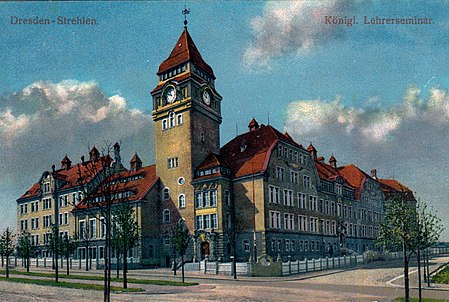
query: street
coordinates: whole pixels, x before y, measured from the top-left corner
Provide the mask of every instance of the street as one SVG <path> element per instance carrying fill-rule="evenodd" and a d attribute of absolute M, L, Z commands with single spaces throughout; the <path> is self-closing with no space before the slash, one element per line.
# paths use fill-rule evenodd
<path fill-rule="evenodd" d="M 141 293 L 112 294 L 112 301 L 257 301 L 391 301 L 395 298 L 403 296 L 404 290 L 401 283 L 402 268 L 400 262 L 384 262 L 380 261 L 368 264 L 362 268 L 347 270 L 324 271 L 287 277 L 273 278 L 262 278 L 240 277 L 237 281 L 228 276 L 205 275 L 199 272 L 186 272 L 187 281 L 196 281 L 201 285 L 186 287 L 164 286 L 133 284 L 129 287 L 140 287 L 146 290 Z M 0 282 L 0 301 L 101 301 L 104 294 L 100 291 L 92 291 L 19 284 L 6 282 Z M 130 271 L 130 276 L 146 279 L 156 279 L 179 280 L 179 275 L 174 278 L 169 270 L 160 269 L 156 270 L 138 270 Z M 443 299 L 449 297 L 449 286 L 439 285 L 432 285 L 431 289 L 424 288 L 423 293 L 424 297 Z M 417 273 L 411 273 L 411 297 L 417 297 Z M 441 264 L 449 261 L 448 257 L 433 258 L 431 269 L 435 269 Z M 97 274 L 102 272 L 90 271 L 89 274 Z M 411 267 L 410 272 L 416 271 L 415 267 Z M 83 271 L 73 271 L 79 274 Z"/>

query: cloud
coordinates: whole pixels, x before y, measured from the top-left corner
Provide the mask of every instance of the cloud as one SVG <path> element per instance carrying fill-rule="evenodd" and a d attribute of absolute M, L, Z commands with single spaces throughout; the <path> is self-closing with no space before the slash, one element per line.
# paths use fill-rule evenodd
<path fill-rule="evenodd" d="M 6 215 L 6 221 L 10 221 L 15 215 L 15 200 L 29 188 L 40 176 L 45 170 L 49 170 L 54 163 L 57 167 L 66 153 L 74 163 L 79 162 L 81 155 L 88 153 L 88 146 L 96 145 L 100 150 L 106 141 L 113 143 L 117 141 L 122 141 L 122 156 L 125 166 L 135 152 L 138 152 L 144 163 L 149 165 L 154 160 L 150 149 L 153 143 L 151 117 L 139 110 L 131 108 L 125 98 L 120 95 L 107 95 L 97 83 L 67 80 L 56 83 L 48 81 L 37 81 L 17 92 L 0 96 L 0 164 L 2 171 L 0 178 L 0 189 L 3 193 L 0 199 L 0 206 L 6 210 L 0 216 Z M 9 202 L 9 206 L 4 205 Z"/>
<path fill-rule="evenodd" d="M 325 0 L 317 0 L 315 1 L 275 1 L 267 2 L 263 11 L 262 16 L 256 16 L 251 21 L 251 26 L 253 33 L 254 39 L 252 43 L 246 50 L 243 56 L 244 63 L 249 67 L 266 68 L 271 68 L 272 59 L 288 54 L 300 54 L 307 53 L 317 46 L 322 45 L 332 40 L 343 38 L 346 29 L 342 26 L 329 25 L 324 22 L 326 16 L 344 16 L 353 14 L 354 8 L 351 1 Z"/>
<path fill-rule="evenodd" d="M 307 145 L 311 141 L 321 154 L 328 158 L 332 154 L 338 159 L 338 165 L 354 163 L 368 172 L 373 168 L 378 169 L 378 176 L 382 178 L 395 178 L 409 187 L 438 210 L 440 217 L 444 219 L 449 216 L 447 193 L 449 180 L 447 169 L 449 162 L 449 106 L 449 95 L 447 89 L 437 88 L 430 88 L 424 99 L 419 88 L 409 87 L 404 94 L 403 99 L 397 102 L 395 106 L 387 107 L 370 106 L 373 100 L 368 100 L 368 108 L 361 104 L 357 107 L 345 106 L 343 100 L 339 97 L 331 101 L 316 100 L 291 102 L 288 108 L 285 129 L 299 142 Z M 444 239 L 449 240 L 449 232 L 445 232 Z M 449 222 L 446 218 L 446 227 L 449 231 Z"/>

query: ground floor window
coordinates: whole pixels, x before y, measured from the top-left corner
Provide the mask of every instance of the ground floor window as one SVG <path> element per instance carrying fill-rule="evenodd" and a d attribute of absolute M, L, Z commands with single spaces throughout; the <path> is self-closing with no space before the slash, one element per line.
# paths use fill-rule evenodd
<path fill-rule="evenodd" d="M 250 244 L 249 240 L 244 240 L 243 243 L 244 248 L 244 252 L 250 252 Z"/>
<path fill-rule="evenodd" d="M 104 248 L 105 247 L 101 246 L 99 248 L 99 259 L 104 259 Z"/>

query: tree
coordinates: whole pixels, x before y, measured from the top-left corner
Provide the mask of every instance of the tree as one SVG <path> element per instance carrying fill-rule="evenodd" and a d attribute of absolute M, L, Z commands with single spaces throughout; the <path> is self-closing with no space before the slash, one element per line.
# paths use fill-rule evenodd
<path fill-rule="evenodd" d="M 184 257 L 187 251 L 187 250 L 191 237 L 189 233 L 188 227 L 187 227 L 184 219 L 180 219 L 177 226 L 175 235 L 172 238 L 172 243 L 174 246 L 177 253 L 181 256 L 182 277 L 182 281 L 184 284 Z"/>
<path fill-rule="evenodd" d="M 9 259 L 10 255 L 14 252 L 16 245 L 14 241 L 15 235 L 8 226 L 3 232 L 0 238 L 0 243 L 1 249 L 3 253 L 6 258 L 6 277 L 9 278 Z"/>
<path fill-rule="evenodd" d="M 127 288 L 127 256 L 129 249 L 135 246 L 138 240 L 139 236 L 139 230 L 138 225 L 136 221 L 133 207 L 127 202 L 124 202 L 118 206 L 117 210 L 114 211 L 113 223 L 112 240 L 112 244 L 116 249 L 118 253 L 122 253 L 123 259 L 123 288 Z M 117 266 L 119 265 L 119 261 L 117 256 Z"/>
<path fill-rule="evenodd" d="M 84 246 L 85 250 L 85 254 L 86 264 L 85 270 L 88 271 L 89 269 L 89 263 L 91 267 L 91 259 L 89 251 L 90 243 L 92 235 L 90 232 L 89 220 L 84 221 L 84 225 L 79 227 L 79 232 L 78 237 L 79 241 L 78 243 L 83 246 Z"/>
<path fill-rule="evenodd" d="M 406 199 L 406 194 L 399 194 L 386 201 L 385 208 L 385 217 L 384 222 L 380 224 L 380 234 L 378 238 L 378 243 L 383 246 L 386 250 L 395 251 L 402 250 L 403 254 L 405 301 L 408 302 L 410 298 L 409 291 L 409 262 L 410 258 L 414 252 L 416 244 L 416 239 L 418 235 L 418 219 L 416 209 L 413 202 Z"/>
<path fill-rule="evenodd" d="M 77 247 L 77 242 L 70 237 L 66 236 L 65 237 L 62 241 L 61 248 L 62 255 L 66 258 L 66 267 L 67 273 L 65 274 L 69 275 L 69 257 L 73 254 Z"/>
<path fill-rule="evenodd" d="M 52 223 L 51 227 L 51 231 L 49 241 L 49 248 L 52 252 L 54 259 L 54 263 L 53 263 L 55 270 L 55 281 L 58 282 L 59 278 L 59 274 L 58 267 L 59 269 L 58 262 L 58 255 L 60 254 L 62 246 L 62 241 L 60 236 L 59 235 L 59 229 L 58 225 Z"/>
<path fill-rule="evenodd" d="M 119 173 L 126 171 L 121 163 L 120 150 L 120 145 L 117 143 L 112 146 L 109 142 L 105 142 L 105 147 L 103 148 L 101 156 L 99 151 L 94 147 L 89 152 L 91 156 L 91 163 L 88 165 L 78 165 L 78 182 L 83 192 L 85 198 L 82 202 L 84 206 L 83 212 L 91 214 L 102 223 L 101 228 L 105 230 L 104 238 L 105 242 L 104 265 L 104 302 L 110 301 L 111 278 L 111 240 L 112 218 L 112 206 L 125 198 L 123 192 L 126 191 L 126 181 L 121 181 Z M 114 159 L 110 158 L 113 151 Z M 122 180 L 127 178 L 122 175 Z"/>
<path fill-rule="evenodd" d="M 30 240 L 31 234 L 27 231 L 23 231 L 20 236 L 18 240 L 18 244 L 17 249 L 20 256 L 25 262 L 25 267 L 26 265 L 27 272 L 29 272 L 30 264 L 30 257 L 32 256 L 34 252 L 34 248 L 31 244 Z"/>
<path fill-rule="evenodd" d="M 428 208 L 427 203 L 420 201 L 417 206 L 419 233 L 417 239 L 417 244 L 416 248 L 418 257 L 419 281 L 419 285 L 420 295 L 421 297 L 421 276 L 420 265 L 421 251 L 425 252 L 424 262 L 426 267 L 427 274 L 425 274 L 425 279 L 428 283 L 429 288 L 430 286 L 430 281 L 428 261 L 428 255 L 427 250 L 435 244 L 438 240 L 442 231 L 444 229 L 440 219 L 435 212 Z"/>

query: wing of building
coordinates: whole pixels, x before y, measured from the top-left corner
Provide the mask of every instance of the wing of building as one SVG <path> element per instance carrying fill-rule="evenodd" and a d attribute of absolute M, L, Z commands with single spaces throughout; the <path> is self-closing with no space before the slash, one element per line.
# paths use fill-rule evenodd
<path fill-rule="evenodd" d="M 212 67 L 208 65 L 185 27 L 166 60 L 161 63 L 157 72 L 157 85 L 151 90 L 155 140 L 155 146 L 156 164 L 144 167 L 137 154 L 131 159 L 129 169 L 124 168 L 116 151 L 109 164 L 118 166 L 111 179 L 99 178 L 94 175 L 85 183 L 93 183 L 87 196 L 80 196 L 80 188 L 77 182 L 79 169 L 98 163 L 98 150 L 91 150 L 90 160 L 72 166 L 67 156 L 61 163 L 61 169 L 45 172 L 39 181 L 17 200 L 19 231 L 31 229 L 34 244 L 40 245 L 44 254 L 48 229 L 57 214 L 61 232 L 66 232 L 81 241 L 90 240 L 89 252 L 84 246 L 79 248 L 76 256 L 82 258 L 89 254 L 101 259 L 104 253 L 104 228 L 101 222 L 101 209 L 91 205 L 100 205 L 106 198 L 100 186 L 123 183 L 115 187 L 116 206 L 125 201 L 133 206 L 141 232 L 139 244 L 133 249 L 132 254 L 140 265 L 167 265 L 171 262 L 173 250 L 169 240 L 175 227 L 182 218 L 193 237 L 186 259 L 229 260 L 235 248 L 237 260 L 243 261 L 264 255 L 285 259 L 298 259 L 364 252 L 369 249 L 375 249 L 375 239 L 379 232 L 379 224 L 384 216 L 384 201 L 394 195 L 407 190 L 410 200 L 414 200 L 412 192 L 395 180 L 378 179 L 376 174 L 369 175 L 353 164 L 338 166 L 334 155 L 326 163 L 311 143 L 306 149 L 287 133 L 283 133 L 271 126 L 260 124 L 254 119 L 249 122 L 248 130 L 220 147 L 220 133 L 222 98 L 215 85 L 216 78 Z M 58 213 L 51 207 L 59 199 Z"/>

